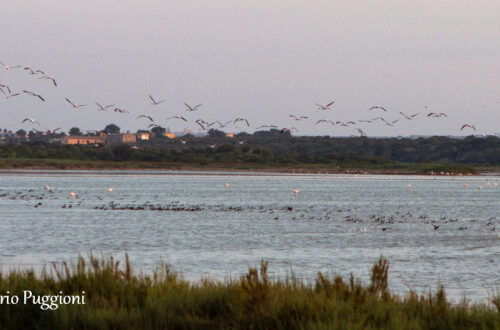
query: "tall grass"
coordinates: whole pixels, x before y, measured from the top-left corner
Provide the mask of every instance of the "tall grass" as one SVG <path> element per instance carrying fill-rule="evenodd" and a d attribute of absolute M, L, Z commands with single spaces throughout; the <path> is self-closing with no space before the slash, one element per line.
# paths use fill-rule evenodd
<path fill-rule="evenodd" d="M 411 291 L 404 296 L 398 296 L 391 293 L 388 286 L 388 261 L 382 257 L 372 267 L 370 284 L 365 284 L 351 276 L 346 280 L 339 276 L 329 277 L 320 272 L 312 283 L 307 284 L 291 276 L 281 280 L 271 280 L 268 275 L 268 264 L 263 261 L 259 268 L 250 268 L 247 274 L 238 278 L 219 281 L 204 279 L 197 282 L 188 282 L 166 265 L 161 265 L 156 271 L 149 275 L 134 272 L 127 256 L 123 264 L 111 257 L 98 257 L 91 255 L 87 258 L 80 257 L 74 264 L 63 263 L 36 273 L 32 270 L 13 270 L 0 273 L 0 294 L 22 295 L 22 290 L 31 290 L 34 295 L 67 294 L 79 295 L 85 290 L 85 305 L 61 305 L 55 310 L 41 310 L 39 305 L 18 303 L 0 305 L 0 329 L 26 328 L 33 329 L 353 329 L 387 328 L 392 329 L 500 329 L 500 296 L 493 297 L 491 302 L 469 304 L 465 299 L 456 305 L 447 301 L 444 289 L 440 286 L 434 293 L 420 294 Z"/>

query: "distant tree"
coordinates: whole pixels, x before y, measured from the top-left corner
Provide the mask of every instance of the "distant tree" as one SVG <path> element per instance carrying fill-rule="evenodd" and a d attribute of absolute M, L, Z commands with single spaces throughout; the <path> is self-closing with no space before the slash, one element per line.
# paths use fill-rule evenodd
<path fill-rule="evenodd" d="M 151 129 L 151 132 L 157 135 L 162 135 L 165 131 L 166 133 L 166 129 L 160 126 L 155 126 L 155 127 Z"/>
<path fill-rule="evenodd" d="M 80 135 L 82 134 L 79 128 L 77 127 L 72 127 L 69 131 L 69 135 Z"/>
<path fill-rule="evenodd" d="M 234 135 L 237 137 L 247 137 L 252 135 L 246 132 L 241 132 Z"/>
<path fill-rule="evenodd" d="M 109 124 L 104 128 L 104 132 L 108 133 L 106 134 L 115 133 L 120 133 L 120 127 L 114 124 Z"/>
<path fill-rule="evenodd" d="M 27 132 L 25 130 L 21 129 L 17 131 L 16 130 L 16 135 L 19 136 L 24 136 L 22 137 L 26 136 Z"/>
<path fill-rule="evenodd" d="M 215 137 L 219 138 L 221 137 L 225 137 L 225 132 L 212 128 L 207 132 L 210 137 Z"/>

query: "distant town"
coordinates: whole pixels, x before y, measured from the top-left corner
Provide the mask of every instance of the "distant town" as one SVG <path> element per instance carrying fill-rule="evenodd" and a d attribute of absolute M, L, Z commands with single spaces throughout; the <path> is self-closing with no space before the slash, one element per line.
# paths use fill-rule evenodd
<path fill-rule="evenodd" d="M 129 131 L 125 132 L 120 132 L 120 128 L 114 124 L 109 124 L 102 130 L 82 132 L 78 127 L 73 127 L 67 132 L 63 132 L 59 129 L 51 131 L 42 131 L 34 129 L 27 131 L 23 129 L 15 131 L 4 129 L 0 129 L 0 144 L 7 144 L 11 143 L 16 144 L 30 142 L 38 142 L 71 145 L 86 145 L 97 146 L 127 144 L 133 144 L 139 142 L 149 141 L 153 138 L 168 139 L 185 136 L 192 137 L 198 136 L 215 135 L 230 138 L 235 137 L 234 133 L 227 133 L 215 130 L 212 130 L 207 133 L 199 133 L 194 136 L 190 130 L 175 133 L 171 132 L 169 128 L 156 127 L 151 130 L 138 130 L 134 133 Z"/>

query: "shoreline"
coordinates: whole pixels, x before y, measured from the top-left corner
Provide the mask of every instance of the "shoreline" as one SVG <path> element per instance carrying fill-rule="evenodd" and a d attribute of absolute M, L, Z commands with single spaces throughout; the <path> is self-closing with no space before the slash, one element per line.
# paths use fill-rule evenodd
<path fill-rule="evenodd" d="M 500 175 L 500 169 L 483 167 L 471 167 L 477 173 L 467 173 L 453 172 L 454 167 L 463 165 L 461 164 L 432 164 L 436 167 L 449 168 L 449 170 L 432 172 L 426 171 L 417 167 L 430 166 L 426 164 L 398 164 L 394 166 L 406 166 L 407 168 L 376 167 L 378 168 L 333 166 L 326 164 L 319 164 L 308 166 L 303 164 L 291 165 L 267 165 L 253 166 L 253 164 L 230 164 L 218 163 L 207 165 L 203 165 L 139 162 L 128 163 L 112 162 L 114 163 L 65 160 L 0 160 L 0 173 L 41 172 L 46 171 L 52 173 L 57 172 L 64 173 L 68 171 L 93 171 L 97 172 L 104 171 L 110 172 L 119 171 L 142 172 L 140 171 L 161 172 L 220 172 L 274 174 L 334 174 L 357 175 L 412 175 L 435 176 L 455 176 Z"/>

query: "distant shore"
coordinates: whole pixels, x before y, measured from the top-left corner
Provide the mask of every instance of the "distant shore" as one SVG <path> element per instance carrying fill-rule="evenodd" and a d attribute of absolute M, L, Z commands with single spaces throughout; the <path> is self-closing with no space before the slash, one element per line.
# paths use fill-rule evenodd
<path fill-rule="evenodd" d="M 392 175 L 476 175 L 483 172 L 494 173 L 500 173 L 500 169 L 492 168 L 477 168 L 461 164 L 415 163 L 396 163 L 369 165 L 371 164 L 357 164 L 353 166 L 349 164 L 340 164 L 335 166 L 327 164 L 270 164 L 226 163 L 193 164 L 165 162 L 127 161 L 84 161 L 61 159 L 0 159 L 0 170 L 106 170 L 110 171 L 116 170 L 139 171 L 143 170 L 160 171 L 204 171 L 208 172 L 215 171 L 241 172 L 276 173 L 305 174 L 369 174 Z"/>

